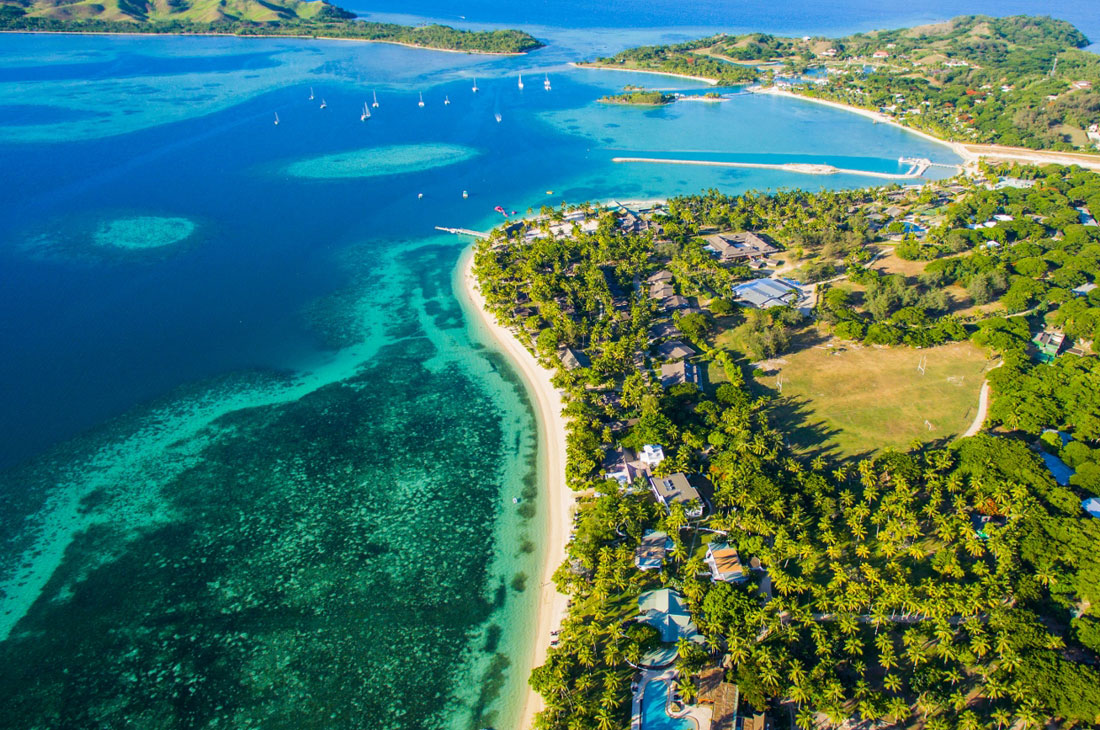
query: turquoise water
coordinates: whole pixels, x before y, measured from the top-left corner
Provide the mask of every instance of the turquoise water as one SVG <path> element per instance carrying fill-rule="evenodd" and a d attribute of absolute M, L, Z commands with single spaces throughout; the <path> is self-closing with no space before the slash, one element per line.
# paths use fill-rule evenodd
<path fill-rule="evenodd" d="M 664 681 L 654 681 L 647 684 L 644 691 L 641 707 L 641 730 L 696 730 L 696 725 L 693 720 L 686 718 L 673 718 L 667 712 L 667 706 L 669 698 L 669 683 Z"/>
<path fill-rule="evenodd" d="M 0 727 L 458 728 L 515 726 L 524 692 L 541 553 L 545 496 L 536 469 L 535 425 L 526 394 L 505 361 L 484 346 L 455 297 L 453 273 L 466 241 L 436 232 L 435 225 L 486 229 L 499 221 L 495 205 L 520 211 L 565 200 L 644 198 L 698 190 L 865 185 L 873 180 L 856 176 L 810 177 L 771 171 L 619 165 L 610 161 L 625 152 L 815 162 L 866 170 L 897 171 L 899 155 L 954 160 L 946 148 L 833 109 L 756 97 L 649 110 L 602 107 L 593 100 L 629 82 L 698 89 L 692 81 L 571 69 L 576 49 L 671 37 L 684 30 L 613 33 L 552 29 L 561 43 L 523 58 L 493 58 L 356 43 L 210 38 L 5 37 L 0 47 L 0 161 L 6 176 L 0 203 L 0 403 Z M 365 124 L 359 112 L 376 91 L 381 105 Z M 519 71 L 533 77 L 522 93 L 514 81 Z M 554 82 L 549 94 L 537 82 L 545 72 Z"/>

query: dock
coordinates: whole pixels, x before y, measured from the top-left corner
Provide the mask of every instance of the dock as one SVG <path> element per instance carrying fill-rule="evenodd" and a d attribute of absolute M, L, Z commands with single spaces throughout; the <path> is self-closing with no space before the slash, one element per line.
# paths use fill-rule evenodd
<path fill-rule="evenodd" d="M 631 157 L 616 157 L 611 160 L 616 163 L 646 163 L 744 168 L 777 170 L 802 174 L 821 175 L 848 174 L 894 180 L 919 178 L 932 163 L 922 164 L 914 163 L 906 173 L 888 173 L 840 168 L 831 165 L 799 163 L 791 163 L 777 164 L 676 159 Z"/>
<path fill-rule="evenodd" d="M 469 229 L 438 226 L 435 226 L 435 229 L 441 231 L 452 234 L 469 236 L 480 239 L 488 239 L 490 234 Z"/>

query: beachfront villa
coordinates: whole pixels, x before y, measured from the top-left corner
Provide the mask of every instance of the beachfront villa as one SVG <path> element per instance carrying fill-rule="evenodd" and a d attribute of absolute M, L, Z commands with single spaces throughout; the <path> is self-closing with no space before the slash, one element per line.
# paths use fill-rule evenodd
<path fill-rule="evenodd" d="M 661 570 L 666 554 L 673 547 L 673 542 L 666 532 L 647 530 L 635 552 L 635 566 L 640 570 Z"/>
<path fill-rule="evenodd" d="M 665 477 L 650 477 L 649 482 L 657 500 L 670 512 L 673 504 L 680 504 L 684 506 L 686 515 L 690 518 L 700 518 L 703 513 L 703 502 L 701 496 L 697 490 L 690 482 L 685 474 L 678 472 Z"/>
<path fill-rule="evenodd" d="M 608 453 L 603 462 L 604 475 L 606 479 L 617 481 L 623 487 L 627 487 L 639 474 L 634 457 L 632 452 L 622 447 L 618 447 Z"/>
<path fill-rule="evenodd" d="M 653 469 L 665 459 L 662 446 L 658 444 L 645 444 L 642 450 L 638 455 L 639 460 L 648 468 Z"/>
<path fill-rule="evenodd" d="M 744 570 L 737 550 L 726 543 L 712 543 L 708 546 L 705 561 L 710 570 L 713 582 L 743 582 L 747 577 Z"/>

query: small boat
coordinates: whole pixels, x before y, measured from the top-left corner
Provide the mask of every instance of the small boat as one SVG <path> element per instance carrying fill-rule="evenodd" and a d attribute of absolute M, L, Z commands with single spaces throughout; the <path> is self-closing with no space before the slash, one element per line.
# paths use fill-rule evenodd
<path fill-rule="evenodd" d="M 361 115 L 361 121 L 365 121 L 371 117 L 371 113 L 366 103 L 364 103 L 363 109 Z"/>
<path fill-rule="evenodd" d="M 463 190 L 462 195 L 463 199 L 467 199 L 468 197 L 468 192 L 465 190 Z"/>
<path fill-rule="evenodd" d="M 521 91 L 522 90 L 524 89 L 524 85 L 522 77 L 522 74 L 520 74 L 518 80 L 518 87 Z"/>
<path fill-rule="evenodd" d="M 546 193 L 548 195 L 553 195 L 555 191 L 551 190 L 547 190 Z"/>
<path fill-rule="evenodd" d="M 421 92 L 419 100 L 418 105 L 422 109 L 425 105 L 422 94 Z"/>
<path fill-rule="evenodd" d="M 308 98 L 311 102 L 315 98 L 314 94 L 313 87 L 310 87 L 310 94 Z"/>
<path fill-rule="evenodd" d="M 418 196 L 418 200 L 421 199 L 423 199 L 424 195 L 423 193 L 419 193 Z"/>
<path fill-rule="evenodd" d="M 478 93 L 479 89 L 475 78 L 473 82 L 472 91 L 474 93 Z"/>
<path fill-rule="evenodd" d="M 513 504 L 519 504 L 520 501 L 519 498 L 515 497 L 513 497 L 512 502 L 513 500 Z"/>
<path fill-rule="evenodd" d="M 449 96 L 445 96 L 444 105 L 450 105 Z"/>
<path fill-rule="evenodd" d="M 320 105 L 320 109 L 324 109 L 327 108 L 327 104 L 325 100 L 323 98 Z"/>
<path fill-rule="evenodd" d="M 495 115 L 495 119 L 498 124 L 502 121 L 502 117 L 500 113 L 496 113 Z"/>
<path fill-rule="evenodd" d="M 548 77 L 548 73 L 546 76 L 545 74 L 544 84 L 544 88 L 547 92 L 551 90 L 551 84 Z"/>
<path fill-rule="evenodd" d="M 277 126 L 279 125 L 279 118 L 277 113 L 275 113 L 274 118 L 274 125 Z"/>
<path fill-rule="evenodd" d="M 378 101 L 377 98 L 376 92 L 372 92 L 373 96 L 372 106 L 373 108 L 377 108 L 380 106 Z"/>

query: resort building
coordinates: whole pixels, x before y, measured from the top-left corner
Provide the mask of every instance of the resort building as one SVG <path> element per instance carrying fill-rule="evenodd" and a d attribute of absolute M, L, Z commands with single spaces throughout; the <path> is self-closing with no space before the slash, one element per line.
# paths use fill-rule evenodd
<path fill-rule="evenodd" d="M 670 665 L 675 661 L 677 654 L 676 642 L 681 638 L 700 643 L 704 640 L 693 621 L 682 596 L 671 590 L 666 588 L 645 592 L 638 598 L 639 612 L 638 622 L 652 625 L 659 633 L 663 644 L 640 659 L 642 664 L 649 667 L 662 667 Z"/>
<path fill-rule="evenodd" d="M 651 285 L 659 283 L 670 283 L 674 278 L 670 271 L 664 270 L 660 270 L 647 278 L 647 283 Z"/>
<path fill-rule="evenodd" d="M 637 467 L 633 454 L 629 449 L 618 447 L 608 453 L 602 465 L 605 478 L 617 481 L 623 487 L 628 486 L 633 480 L 640 475 L 640 471 Z"/>
<path fill-rule="evenodd" d="M 654 299 L 663 300 L 675 295 L 675 290 L 671 283 L 667 281 L 660 281 L 651 284 L 649 292 L 650 297 Z"/>
<path fill-rule="evenodd" d="M 678 472 L 665 477 L 650 477 L 649 481 L 652 489 L 657 499 L 669 512 L 673 504 L 680 504 L 684 506 L 686 515 L 691 518 L 701 517 L 703 513 L 703 502 L 700 494 L 690 482 L 685 474 Z"/>
<path fill-rule="evenodd" d="M 661 306 L 663 310 L 673 311 L 677 310 L 684 311 L 694 310 L 689 300 L 681 295 L 673 295 L 666 298 L 661 301 Z"/>
<path fill-rule="evenodd" d="M 639 459 L 646 467 L 650 469 L 654 468 L 666 458 L 663 453 L 663 449 L 661 445 L 653 444 L 646 444 L 638 455 Z"/>
<path fill-rule="evenodd" d="M 711 721 L 710 726 L 711 730 L 734 730 L 739 702 L 739 689 L 736 684 L 725 681 L 725 669 L 719 665 L 703 671 L 697 677 L 698 690 L 697 695 L 699 702 L 712 705 Z"/>
<path fill-rule="evenodd" d="M 743 569 L 737 550 L 725 543 L 711 543 L 707 550 L 705 561 L 710 570 L 713 582 L 741 582 L 747 577 Z"/>
<path fill-rule="evenodd" d="M 672 322 L 667 320 L 658 323 L 653 326 L 650 331 L 650 342 L 666 338 L 678 338 L 683 336 L 681 330 Z"/>
<path fill-rule="evenodd" d="M 801 299 L 802 293 L 798 286 L 785 279 L 777 278 L 773 279 L 759 279 L 743 283 L 733 287 L 733 294 L 740 303 L 760 309 L 766 309 L 777 306 L 793 305 Z"/>
<path fill-rule="evenodd" d="M 1097 288 L 1097 284 L 1090 282 L 1071 289 L 1072 293 L 1076 296 L 1083 297 L 1087 297 L 1089 293 Z"/>
<path fill-rule="evenodd" d="M 673 544 L 667 533 L 648 529 L 635 553 L 635 565 L 640 570 L 661 570 L 667 551 L 671 549 Z"/>
<path fill-rule="evenodd" d="M 657 355 L 663 359 L 676 359 L 693 357 L 696 353 L 693 349 L 684 343 L 678 340 L 673 340 L 662 344 L 657 349 Z"/>
<path fill-rule="evenodd" d="M 563 366 L 568 370 L 573 370 L 583 367 L 587 367 L 591 364 L 585 353 L 568 348 L 563 348 L 558 354 Z"/>
<path fill-rule="evenodd" d="M 701 381 L 699 368 L 687 361 L 680 360 L 673 362 L 660 364 L 660 383 L 666 389 L 676 385 L 690 383 L 701 387 Z"/>
<path fill-rule="evenodd" d="M 713 253 L 721 263 L 731 263 L 765 257 L 779 250 L 770 244 L 758 235 L 751 232 L 739 232 L 737 233 L 713 234 L 705 237 L 706 243 L 703 248 Z"/>
<path fill-rule="evenodd" d="M 1040 360 L 1047 361 L 1057 356 L 1065 343 L 1065 337 L 1064 333 L 1056 331 L 1044 330 L 1034 337 L 1032 341 L 1038 349 Z"/>

